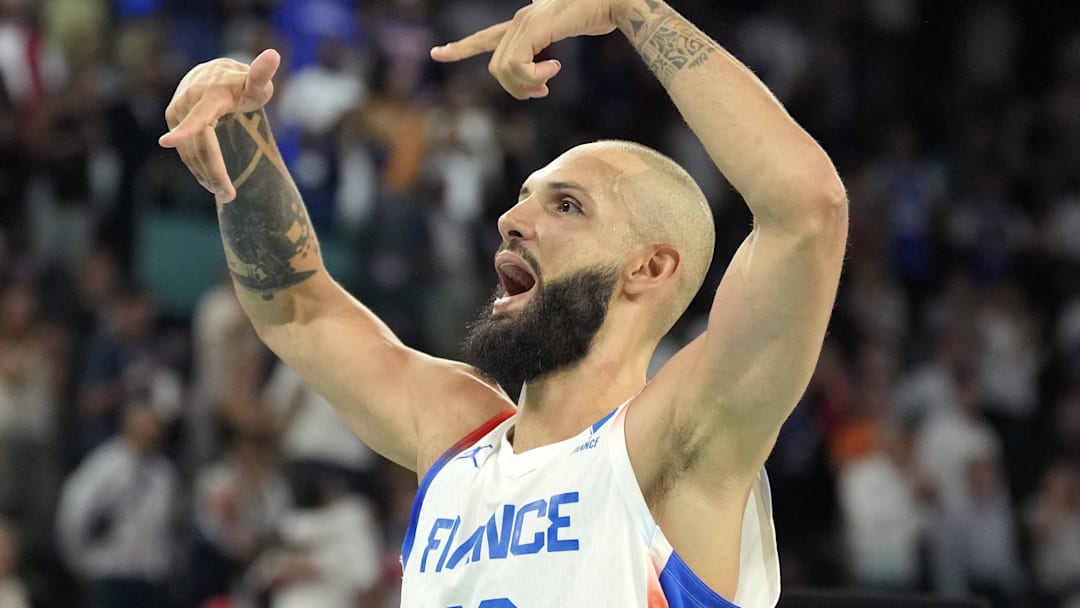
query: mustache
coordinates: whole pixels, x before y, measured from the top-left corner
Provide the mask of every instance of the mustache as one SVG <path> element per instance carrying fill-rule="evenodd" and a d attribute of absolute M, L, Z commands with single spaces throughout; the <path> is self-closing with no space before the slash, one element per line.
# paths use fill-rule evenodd
<path fill-rule="evenodd" d="M 496 255 L 504 251 L 508 251 L 516 254 L 522 258 L 531 268 L 535 277 L 539 281 L 541 274 L 539 264 L 535 257 L 525 248 L 520 239 L 513 236 L 510 240 L 504 242 L 497 251 Z"/>

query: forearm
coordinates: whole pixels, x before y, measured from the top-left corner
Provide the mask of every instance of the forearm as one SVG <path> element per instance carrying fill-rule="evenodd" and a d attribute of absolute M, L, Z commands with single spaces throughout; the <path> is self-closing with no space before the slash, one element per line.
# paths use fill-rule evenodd
<path fill-rule="evenodd" d="M 255 323 L 276 323 L 292 320 L 296 315 L 297 300 L 304 289 L 323 282 L 310 279 L 325 273 L 316 237 L 301 197 L 285 166 L 273 138 L 265 113 L 261 110 L 251 113 L 227 115 L 215 129 L 223 157 L 236 190 L 236 198 L 228 203 L 218 203 L 218 216 L 228 267 L 234 281 L 241 304 Z"/>
<path fill-rule="evenodd" d="M 748 68 L 714 41 L 660 0 L 626 0 L 616 17 L 617 24 L 665 88 L 722 173 L 743 196 L 758 220 L 796 221 L 820 207 L 821 200 L 843 199 L 842 187 L 831 162 L 821 148 L 790 116 L 778 101 Z"/>

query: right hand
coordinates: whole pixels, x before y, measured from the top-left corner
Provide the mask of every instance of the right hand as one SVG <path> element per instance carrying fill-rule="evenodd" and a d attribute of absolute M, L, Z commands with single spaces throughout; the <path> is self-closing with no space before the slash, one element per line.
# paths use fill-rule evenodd
<path fill-rule="evenodd" d="M 229 114 L 251 112 L 262 108 L 272 97 L 274 89 L 272 79 L 280 64 L 281 58 L 277 51 L 268 49 L 258 55 L 249 66 L 233 60 L 222 58 L 198 65 L 188 72 L 180 82 L 166 110 L 165 117 L 170 131 L 159 138 L 159 146 L 177 149 L 182 160 L 201 185 L 214 195 L 221 204 L 235 199 L 236 192 L 228 173 L 214 129 L 220 119 Z"/>
<path fill-rule="evenodd" d="M 483 53 L 492 53 L 488 69 L 506 91 L 518 100 L 545 97 L 549 94 L 547 82 L 561 70 L 561 64 L 556 60 L 536 62 L 535 57 L 552 44 L 567 38 L 584 35 L 593 36 L 608 34 L 618 27 L 614 17 L 620 8 L 618 0 L 532 0 L 531 4 L 517 11 L 513 19 L 490 26 L 460 40 L 431 49 L 431 58 L 442 63 L 456 62 Z"/>

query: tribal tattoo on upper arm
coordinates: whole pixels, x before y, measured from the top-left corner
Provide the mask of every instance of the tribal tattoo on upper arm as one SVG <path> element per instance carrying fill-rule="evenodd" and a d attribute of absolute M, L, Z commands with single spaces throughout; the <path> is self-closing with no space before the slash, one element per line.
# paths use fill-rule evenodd
<path fill-rule="evenodd" d="M 294 264 L 298 259 L 318 255 L 318 244 L 300 194 L 288 175 L 287 170 L 274 142 L 265 113 L 261 111 L 232 115 L 221 120 L 215 129 L 229 174 L 236 176 L 233 180 L 237 195 L 233 201 L 219 205 L 219 220 L 230 271 L 237 283 L 269 300 L 279 291 L 301 283 L 315 274 L 317 270 L 298 270 Z"/>
<path fill-rule="evenodd" d="M 632 35 L 632 43 L 647 65 L 665 87 L 669 87 L 677 73 L 686 68 L 692 68 L 702 65 L 719 47 L 715 42 L 665 4 L 652 0 L 645 0 L 649 12 L 634 9 L 629 18 Z"/>

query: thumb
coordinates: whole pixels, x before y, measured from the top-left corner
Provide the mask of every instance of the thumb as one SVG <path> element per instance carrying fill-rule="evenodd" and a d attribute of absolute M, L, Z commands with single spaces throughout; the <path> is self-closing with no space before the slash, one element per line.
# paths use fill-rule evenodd
<path fill-rule="evenodd" d="M 248 76 L 249 84 L 256 87 L 263 87 L 269 84 L 279 67 L 281 62 L 281 55 L 274 49 L 266 49 L 253 59 L 250 65 Z"/>
<path fill-rule="evenodd" d="M 561 71 L 561 62 L 555 59 L 542 61 L 535 64 L 533 71 L 533 75 L 536 80 L 545 83 L 556 75 Z"/>
<path fill-rule="evenodd" d="M 272 79 L 281 65 L 281 56 L 275 49 L 266 49 L 253 59 L 250 65 L 244 88 L 244 99 L 255 103 L 261 106 L 268 101 L 273 92 L 273 86 Z"/>

